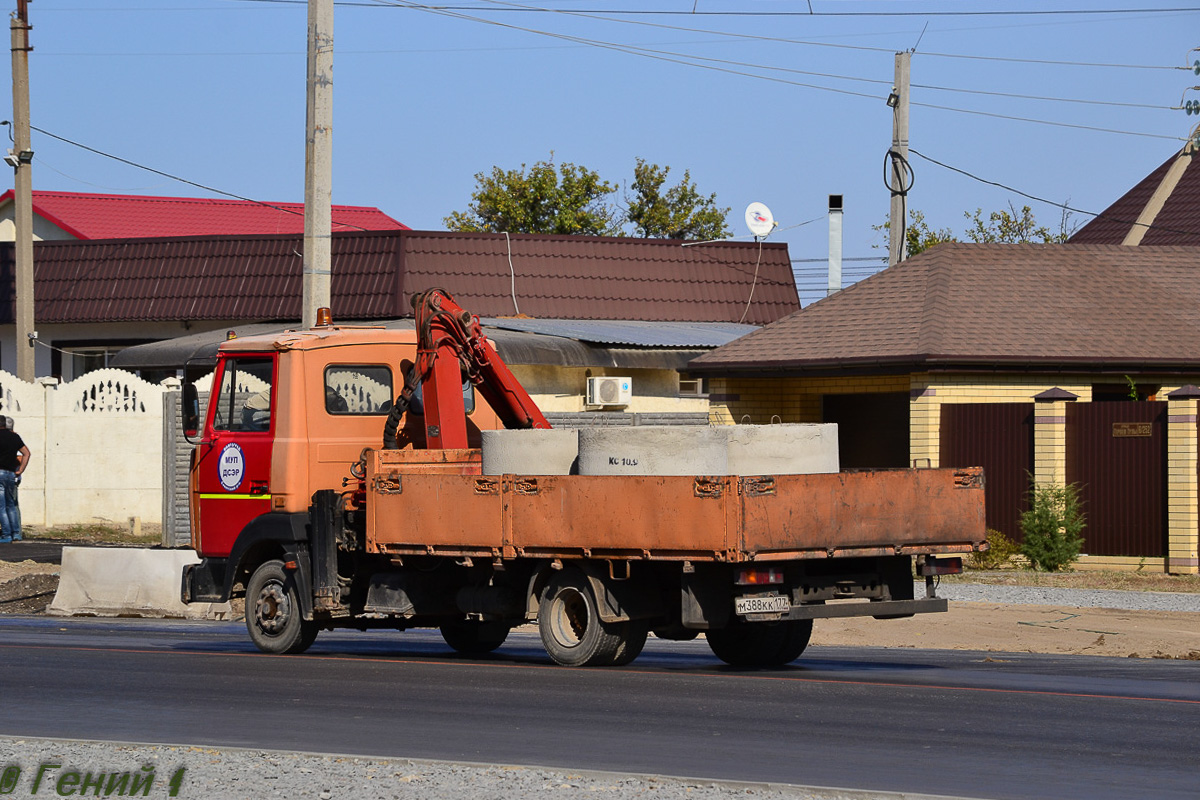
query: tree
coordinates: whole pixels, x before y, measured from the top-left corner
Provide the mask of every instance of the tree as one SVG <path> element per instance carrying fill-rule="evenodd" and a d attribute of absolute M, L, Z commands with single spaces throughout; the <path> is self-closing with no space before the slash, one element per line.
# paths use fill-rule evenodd
<path fill-rule="evenodd" d="M 977 208 L 974 214 L 963 214 L 973 222 L 965 234 L 970 241 L 980 243 L 1065 243 L 1074 231 L 1069 224 L 1069 214 L 1065 211 L 1058 231 L 1052 233 L 1045 225 L 1039 226 L 1030 207 L 1026 204 L 1019 212 L 1010 201 L 1008 210 L 992 211 L 985 222 L 982 210 Z"/>
<path fill-rule="evenodd" d="M 1052 572 L 1062 571 L 1078 559 L 1084 540 L 1083 534 L 1086 524 L 1077 484 L 1034 484 L 1030 491 L 1030 509 L 1021 514 L 1020 525 L 1024 537 L 1020 550 L 1029 560 L 1034 569 Z"/>
<path fill-rule="evenodd" d="M 905 239 L 907 256 L 912 257 L 941 243 L 959 241 L 950 228 L 934 229 L 929 226 L 922 211 L 914 209 L 909 211 L 908 222 L 905 228 Z M 880 225 L 872 226 L 874 230 L 883 231 L 885 242 L 890 234 L 890 220 Z M 873 245 L 877 248 L 882 245 Z"/>
<path fill-rule="evenodd" d="M 681 183 L 664 189 L 670 169 L 637 159 L 631 195 L 625 196 L 626 210 L 609 201 L 616 189 L 595 172 L 568 162 L 557 168 L 551 159 L 512 171 L 494 167 L 490 173 L 476 173 L 476 187 L 467 211 L 454 211 L 443 221 L 450 230 L 467 231 L 626 236 L 625 226 L 632 226 L 634 235 L 652 238 L 720 239 L 731 234 L 725 220 L 729 210 L 717 208 L 715 194 L 703 197 L 685 170 Z"/>
<path fill-rule="evenodd" d="M 1008 209 L 991 212 L 985 220 L 982 209 L 978 208 L 973 213 L 964 211 L 964 217 L 972 222 L 963 235 L 966 241 L 978 243 L 1062 243 L 1067 241 L 1074 232 L 1076 226 L 1070 224 L 1070 213 L 1064 210 L 1058 232 L 1052 232 L 1048 227 L 1038 224 L 1030 207 L 1026 205 L 1018 211 L 1011 202 Z M 922 211 L 914 209 L 909 212 L 909 221 L 904 231 L 909 258 L 941 243 L 961 241 L 950 228 L 934 229 L 927 222 Z M 890 227 L 890 221 L 872 228 L 886 233 Z"/>
<path fill-rule="evenodd" d="M 705 198 L 697 190 L 690 178 L 690 172 L 685 170 L 681 183 L 662 191 L 671 168 L 647 163 L 638 157 L 634 172 L 633 198 L 626 197 L 628 205 L 624 218 L 634 226 L 634 234 L 641 237 L 656 238 L 706 240 L 726 238 L 732 233 L 725 221 L 730 208 L 717 208 L 715 193 Z"/>
<path fill-rule="evenodd" d="M 604 201 L 615 189 L 595 172 L 568 162 L 556 168 L 552 153 L 550 160 L 538 162 L 528 169 L 522 164 L 520 170 L 504 170 L 494 166 L 490 175 L 480 172 L 475 175 L 477 185 L 467 212 L 453 212 L 443 220 L 449 229 L 457 231 L 600 235 L 619 235 L 619 212 Z"/>

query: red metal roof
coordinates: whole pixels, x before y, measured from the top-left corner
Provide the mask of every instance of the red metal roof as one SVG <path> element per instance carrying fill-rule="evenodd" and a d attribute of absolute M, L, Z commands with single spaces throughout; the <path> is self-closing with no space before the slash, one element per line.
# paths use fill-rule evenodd
<path fill-rule="evenodd" d="M 786 245 L 727 242 L 684 247 L 680 241 L 621 238 L 402 231 L 337 233 L 333 237 L 332 300 L 335 317 L 346 321 L 411 317 L 411 294 L 432 287 L 446 288 L 464 307 L 481 316 L 496 317 L 523 315 L 540 318 L 769 323 L 800 308 Z M 37 322 L 79 323 L 168 320 L 290 321 L 300 319 L 302 237 L 292 235 L 37 242 L 35 246 Z M 12 288 L 12 246 L 0 249 L 0 291 Z M 0 322 L 12 321 L 12 302 L 0 304 Z"/>
<path fill-rule="evenodd" d="M 304 207 L 302 203 L 265 203 L 227 199 L 139 196 L 63 192 L 33 191 L 33 212 L 79 239 L 92 239 L 303 233 Z M 407 230 L 405 226 L 374 207 L 332 206 L 333 231 L 364 230 Z M 0 196 L 0 209 L 13 200 L 13 190 L 9 190 Z"/>

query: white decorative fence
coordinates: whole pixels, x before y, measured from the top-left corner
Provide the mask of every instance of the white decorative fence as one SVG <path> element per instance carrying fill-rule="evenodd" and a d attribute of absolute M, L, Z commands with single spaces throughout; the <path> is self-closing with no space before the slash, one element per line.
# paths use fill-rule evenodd
<path fill-rule="evenodd" d="M 122 370 L 105 369 L 92 372 L 61 386 L 56 379 L 44 378 L 32 385 L 0 370 L 0 414 L 14 417 L 16 429 L 31 451 L 32 458 L 19 490 L 23 521 L 33 525 L 60 525 L 108 522 L 123 524 L 133 515 L 148 523 L 162 522 L 164 436 L 163 415 L 165 393 L 178 393 L 177 380 L 158 387 Z"/>

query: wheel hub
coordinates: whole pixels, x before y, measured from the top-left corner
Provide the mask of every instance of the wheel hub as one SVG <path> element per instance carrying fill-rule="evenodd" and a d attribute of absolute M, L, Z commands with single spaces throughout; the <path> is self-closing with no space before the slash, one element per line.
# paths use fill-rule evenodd
<path fill-rule="evenodd" d="M 267 634 L 279 634 L 285 627 L 291 612 L 290 602 L 282 584 L 274 581 L 264 586 L 255 602 L 254 609 L 255 620 L 258 627 Z"/>

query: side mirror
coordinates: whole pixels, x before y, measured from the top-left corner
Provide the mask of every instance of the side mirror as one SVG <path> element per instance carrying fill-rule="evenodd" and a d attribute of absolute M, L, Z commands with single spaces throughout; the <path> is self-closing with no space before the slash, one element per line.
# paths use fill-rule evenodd
<path fill-rule="evenodd" d="M 182 388 L 181 409 L 181 419 L 184 437 L 189 443 L 194 444 L 199 432 L 200 422 L 199 396 L 195 385 L 190 382 L 185 382 Z"/>

